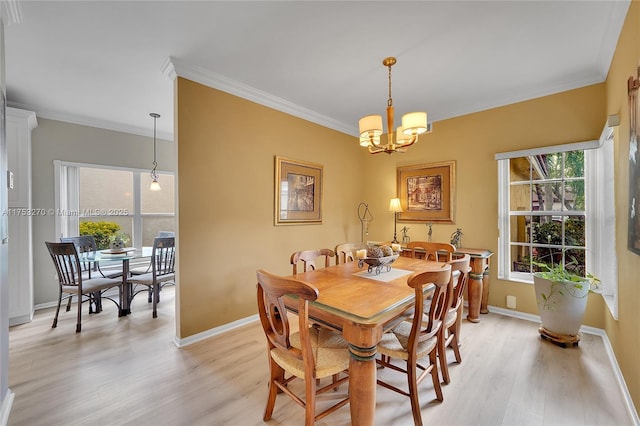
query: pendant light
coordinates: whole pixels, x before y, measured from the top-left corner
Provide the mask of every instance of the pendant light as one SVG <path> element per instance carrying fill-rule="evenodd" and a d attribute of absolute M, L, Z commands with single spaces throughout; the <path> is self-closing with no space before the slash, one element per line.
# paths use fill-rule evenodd
<path fill-rule="evenodd" d="M 150 113 L 150 115 L 154 120 L 154 133 L 153 140 L 154 144 L 153 159 L 153 168 L 150 173 L 152 180 L 149 189 L 152 191 L 160 191 L 161 187 L 158 181 L 158 176 L 156 172 L 157 165 L 156 156 L 156 120 L 161 116 L 157 113 Z"/>

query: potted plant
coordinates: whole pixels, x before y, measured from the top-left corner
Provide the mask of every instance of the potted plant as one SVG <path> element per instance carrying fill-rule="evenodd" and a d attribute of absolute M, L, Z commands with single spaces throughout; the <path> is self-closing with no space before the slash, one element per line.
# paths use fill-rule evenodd
<path fill-rule="evenodd" d="M 539 329 L 541 337 L 565 347 L 569 344 L 577 345 L 581 337 L 580 329 L 586 308 L 589 292 L 596 288 L 599 280 L 588 273 L 584 276 L 576 274 L 570 267 L 576 265 L 577 261 L 573 259 L 565 264 L 558 262 L 554 263 L 551 256 L 551 264 L 536 262 L 531 262 L 542 270 L 534 273 L 534 285 L 539 312 L 542 324 Z"/>

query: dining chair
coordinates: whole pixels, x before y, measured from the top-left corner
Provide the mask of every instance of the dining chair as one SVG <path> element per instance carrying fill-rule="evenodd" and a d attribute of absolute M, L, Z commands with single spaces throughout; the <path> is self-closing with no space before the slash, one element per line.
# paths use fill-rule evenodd
<path fill-rule="evenodd" d="M 94 235 L 81 235 L 83 236 L 65 237 L 61 237 L 60 242 L 73 242 L 79 254 L 85 275 L 90 279 L 92 273 L 98 273 L 103 277 L 110 278 L 114 278 L 122 276 L 122 269 L 100 268 L 99 262 L 88 261 L 82 256 L 83 254 L 92 255 L 89 257 L 94 257 L 97 252 L 97 244 Z"/>
<path fill-rule="evenodd" d="M 363 242 L 357 243 L 344 243 L 336 245 L 334 252 L 336 257 L 336 264 L 345 263 L 357 260 L 356 251 L 363 249 L 367 249 L 367 243 Z"/>
<path fill-rule="evenodd" d="M 376 380 L 378 384 L 393 391 L 409 397 L 411 402 L 412 412 L 415 425 L 422 425 L 421 412 L 418 395 L 418 385 L 430 372 L 437 400 L 443 402 L 443 396 L 438 371 L 437 345 L 444 318 L 448 310 L 451 294 L 451 265 L 445 264 L 439 269 L 416 273 L 409 277 L 407 281 L 408 286 L 413 288 L 415 292 L 415 313 L 412 319 L 403 321 L 390 331 L 383 334 L 382 338 L 378 345 L 378 352 L 384 357 L 376 362 L 381 366 L 406 374 L 408 382 L 408 392 L 380 379 Z M 434 284 L 429 311 L 427 315 L 428 321 L 423 321 L 425 294 L 425 286 L 431 288 L 430 284 Z M 406 369 L 392 363 L 393 357 L 406 361 Z M 425 358 L 429 361 L 429 366 L 424 366 L 417 361 Z M 418 368 L 423 372 L 418 375 Z"/>
<path fill-rule="evenodd" d="M 109 299 L 113 302 L 120 308 L 119 303 L 110 297 L 104 295 L 105 291 L 117 286 L 121 290 L 122 282 L 121 280 L 102 277 L 84 278 L 82 272 L 83 266 L 78 254 L 76 247 L 73 242 L 63 242 L 59 243 L 51 242 L 45 242 L 52 260 L 56 269 L 59 286 L 59 297 L 55 316 L 53 321 L 52 328 L 56 328 L 60 309 L 64 293 L 69 300 L 66 311 L 70 311 L 70 302 L 74 295 L 77 296 L 77 306 L 78 304 L 76 331 L 78 334 L 81 330 L 81 324 L 82 302 L 94 300 L 99 301 L 103 298 Z M 102 308 L 101 302 L 96 302 L 96 312 L 100 312 Z M 91 313 L 91 304 L 89 309 Z"/>
<path fill-rule="evenodd" d="M 438 354 L 440 362 L 440 368 L 444 384 L 450 383 L 450 378 L 446 350 L 450 346 L 453 350 L 457 364 L 462 362 L 459 348 L 460 344 L 460 335 L 463 310 L 463 304 L 464 294 L 468 281 L 471 269 L 470 264 L 470 256 L 466 254 L 448 262 L 452 269 L 452 273 L 451 278 L 454 282 L 451 299 L 441 332 L 442 336 L 439 340 L 438 345 Z M 459 271 L 456 275 L 455 271 Z"/>
<path fill-rule="evenodd" d="M 132 275 L 140 275 L 145 274 L 151 272 L 151 264 L 150 262 L 145 265 L 137 267 L 132 268 L 128 271 Z M 175 232 L 171 231 L 158 231 L 156 237 L 175 237 Z M 151 292 L 149 295 L 149 302 L 151 302 Z"/>
<path fill-rule="evenodd" d="M 151 259 L 151 272 L 140 275 L 136 275 L 130 276 L 127 280 L 128 284 L 135 286 L 140 285 L 145 286 L 147 291 L 151 293 L 153 305 L 152 310 L 152 314 L 153 318 L 157 318 L 157 305 L 159 302 L 161 286 L 165 283 L 175 280 L 175 237 L 169 237 L 161 238 L 156 236 L 153 245 Z M 134 291 L 132 291 L 131 300 L 139 293 L 144 290 Z"/>
<path fill-rule="evenodd" d="M 334 257 L 335 255 L 334 251 L 330 249 L 313 249 L 311 250 L 297 251 L 293 253 L 290 258 L 290 262 L 293 268 L 293 274 L 298 274 L 298 263 L 302 261 L 303 268 L 303 272 L 307 272 L 309 270 L 313 270 L 317 269 L 315 263 L 318 258 L 324 257 L 325 261 L 325 267 L 330 266 L 330 259 Z"/>
<path fill-rule="evenodd" d="M 320 413 L 316 413 L 316 396 L 337 387 L 348 380 L 348 376 L 339 377 L 340 373 L 348 369 L 350 356 L 347 343 L 339 333 L 323 328 L 310 327 L 308 307 L 310 301 L 315 301 L 320 293 L 316 288 L 304 282 L 274 275 L 262 270 L 257 270 L 257 301 L 260 320 L 267 339 L 270 373 L 267 402 L 263 418 L 264 422 L 270 420 L 272 416 L 277 394 L 283 392 L 305 409 L 305 425 L 310 426 L 316 421 L 337 410 L 349 402 L 349 396 L 344 397 Z M 285 295 L 296 296 L 299 331 L 291 334 L 287 312 L 284 301 Z M 295 379 L 303 379 L 305 394 L 303 400 L 287 385 Z M 318 387 L 318 379 L 332 376 L 332 382 L 322 387 Z"/>
<path fill-rule="evenodd" d="M 419 241 L 412 241 L 407 244 L 407 248 L 410 252 L 412 258 L 422 257 L 420 251 L 424 251 L 424 260 L 444 261 L 446 262 L 452 260 L 453 254 L 456 250 L 454 246 L 448 243 L 443 243 Z"/>

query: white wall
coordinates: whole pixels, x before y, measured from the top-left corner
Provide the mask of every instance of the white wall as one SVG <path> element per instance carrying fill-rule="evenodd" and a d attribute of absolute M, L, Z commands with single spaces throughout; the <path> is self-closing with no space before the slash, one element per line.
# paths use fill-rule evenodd
<path fill-rule="evenodd" d="M 151 169 L 153 158 L 153 137 L 146 137 L 45 119 L 38 117 L 38 127 L 32 132 L 32 184 L 33 208 L 42 209 L 54 209 L 54 160 L 145 169 Z M 54 268 L 45 246 L 44 241 L 55 241 L 60 237 L 55 235 L 54 226 L 55 216 L 48 216 L 33 217 L 34 295 L 35 305 L 57 301 L 58 291 Z M 158 139 L 157 144 L 158 171 L 175 171 L 175 158 L 173 142 Z"/>

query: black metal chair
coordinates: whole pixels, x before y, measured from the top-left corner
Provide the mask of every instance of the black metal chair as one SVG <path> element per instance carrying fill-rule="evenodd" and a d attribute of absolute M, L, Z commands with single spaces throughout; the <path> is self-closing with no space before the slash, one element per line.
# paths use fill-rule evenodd
<path fill-rule="evenodd" d="M 104 292 L 112 288 L 117 287 L 122 291 L 122 281 L 120 280 L 102 277 L 92 277 L 94 278 L 83 277 L 83 263 L 80 259 L 75 245 L 71 242 L 63 242 L 59 243 L 49 242 L 45 242 L 55 267 L 58 278 L 59 286 L 59 297 L 56 312 L 52 326 L 52 328 L 56 328 L 61 305 L 64 293 L 68 295 L 69 300 L 66 311 L 70 310 L 71 299 L 77 295 L 77 306 L 78 304 L 77 317 L 76 332 L 81 332 L 81 322 L 82 302 L 87 301 L 96 300 L 96 313 L 102 310 L 101 300 L 103 297 L 112 301 L 118 306 L 118 312 L 120 312 L 120 306 L 118 302 L 110 297 L 104 296 Z M 91 305 L 89 309 L 91 311 Z"/>
<path fill-rule="evenodd" d="M 84 236 L 70 237 L 61 237 L 60 242 L 73 242 L 77 250 L 80 255 L 85 254 L 94 255 L 89 257 L 93 257 L 97 252 L 97 244 L 93 235 L 82 235 Z M 110 278 L 114 278 L 122 276 L 122 269 L 116 269 L 113 270 L 109 269 L 102 271 L 98 262 L 83 260 L 81 255 L 81 260 L 83 264 L 83 270 L 88 278 L 92 278 L 91 272 L 98 272 L 103 277 Z"/>
<path fill-rule="evenodd" d="M 147 290 L 151 293 L 153 304 L 153 318 L 157 318 L 157 303 L 159 303 L 159 295 L 161 288 L 164 284 L 175 280 L 175 237 L 169 237 L 163 238 L 155 237 L 154 242 L 151 259 L 151 272 L 140 275 L 135 275 L 128 278 L 127 282 L 134 286 L 142 285 L 147 287 Z M 140 292 L 145 290 L 133 291 L 131 298 L 132 299 Z"/>

